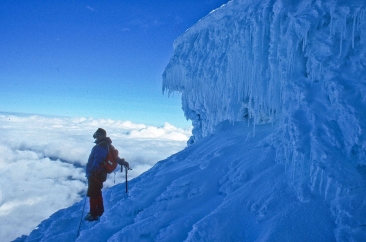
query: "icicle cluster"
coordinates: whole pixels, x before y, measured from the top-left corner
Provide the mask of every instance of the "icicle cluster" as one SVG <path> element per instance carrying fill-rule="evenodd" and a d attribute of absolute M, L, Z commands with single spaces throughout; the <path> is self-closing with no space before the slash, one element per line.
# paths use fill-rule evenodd
<path fill-rule="evenodd" d="M 284 111 L 294 97 L 300 99 L 302 94 L 301 85 L 327 81 L 340 70 L 332 70 L 347 62 L 345 58 L 351 54 L 359 59 L 364 52 L 360 47 L 365 40 L 363 31 L 364 7 L 361 1 L 349 1 L 343 5 L 333 1 L 288 1 L 274 0 L 258 1 L 239 0 L 229 2 L 224 8 L 218 9 L 200 21 L 174 42 L 174 54 L 163 75 L 163 91 L 170 93 L 178 91 L 182 94 L 183 109 L 187 118 L 193 121 L 195 141 L 214 132 L 215 126 L 222 121 L 227 120 L 236 121 L 248 119 L 255 124 L 277 121 L 283 122 Z M 362 62 L 358 66 L 363 69 Z M 362 52 L 355 52 L 359 48 Z M 360 70 L 354 70 L 354 74 Z"/>

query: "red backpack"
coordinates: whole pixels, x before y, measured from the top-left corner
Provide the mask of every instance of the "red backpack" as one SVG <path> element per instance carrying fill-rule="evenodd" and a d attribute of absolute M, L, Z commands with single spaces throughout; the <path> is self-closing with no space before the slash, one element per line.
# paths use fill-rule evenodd
<path fill-rule="evenodd" d="M 104 162 L 105 169 L 107 173 L 112 173 L 116 168 L 118 164 L 117 162 L 119 158 L 118 155 L 118 151 L 112 144 L 108 145 L 108 153 L 106 158 Z"/>

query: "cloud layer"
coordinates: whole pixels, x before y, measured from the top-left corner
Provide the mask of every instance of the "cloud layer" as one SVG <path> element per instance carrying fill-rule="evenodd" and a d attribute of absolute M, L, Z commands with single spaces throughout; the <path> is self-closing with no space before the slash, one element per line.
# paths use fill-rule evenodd
<path fill-rule="evenodd" d="M 181 150 L 186 146 L 186 142 L 191 134 L 191 130 L 183 130 L 166 123 L 161 127 L 156 127 L 124 121 L 104 119 L 33 116 L 16 115 L 0 113 L 0 130 L 2 137 L 0 144 L 0 202 L 0 240 L 7 241 L 15 238 L 23 234 L 28 234 L 37 224 L 57 210 L 68 206 L 82 199 L 86 189 L 84 168 L 91 149 L 94 145 L 92 136 L 96 129 L 100 127 L 105 129 L 108 135 L 113 141 L 114 146 L 119 150 L 120 156 L 125 158 L 130 164 L 133 170 L 129 172 L 129 179 L 134 178 L 151 167 L 157 162 Z M 124 173 L 117 172 L 110 174 L 108 179 L 105 183 L 105 188 L 125 181 Z"/>

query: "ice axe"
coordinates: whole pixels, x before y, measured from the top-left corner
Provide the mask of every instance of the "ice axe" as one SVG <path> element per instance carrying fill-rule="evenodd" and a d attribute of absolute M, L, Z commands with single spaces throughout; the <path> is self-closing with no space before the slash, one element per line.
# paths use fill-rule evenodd
<path fill-rule="evenodd" d="M 124 166 L 125 167 L 125 171 L 126 183 L 126 193 L 128 193 L 128 177 L 127 179 L 128 174 L 128 170 L 132 170 L 130 167 Z M 121 165 L 121 173 L 123 170 L 123 165 Z"/>

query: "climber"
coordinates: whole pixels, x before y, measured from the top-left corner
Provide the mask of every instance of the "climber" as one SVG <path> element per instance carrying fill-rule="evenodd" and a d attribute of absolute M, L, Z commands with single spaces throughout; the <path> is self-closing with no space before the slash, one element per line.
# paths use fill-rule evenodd
<path fill-rule="evenodd" d="M 86 176 L 88 179 L 88 183 L 87 196 L 89 197 L 90 211 L 86 216 L 85 220 L 91 221 L 98 220 L 104 211 L 103 199 L 102 194 L 103 183 L 107 178 L 107 173 L 105 169 L 104 161 L 106 160 L 112 141 L 107 135 L 106 131 L 100 127 L 93 135 L 96 145 L 92 148 L 86 167 Z M 123 159 L 119 159 L 118 162 L 119 164 L 129 168 L 129 164 Z"/>

